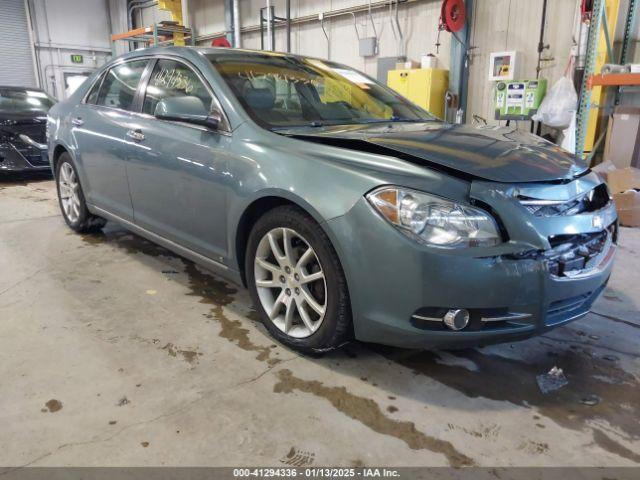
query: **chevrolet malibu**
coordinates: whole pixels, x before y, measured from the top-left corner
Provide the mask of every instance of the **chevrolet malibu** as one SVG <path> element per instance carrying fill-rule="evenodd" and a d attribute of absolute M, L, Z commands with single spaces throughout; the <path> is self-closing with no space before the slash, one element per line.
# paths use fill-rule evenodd
<path fill-rule="evenodd" d="M 137 51 L 118 58 L 97 72 L 67 100 L 51 108 L 47 124 L 50 163 L 56 179 L 62 216 L 70 228 L 80 233 L 100 229 L 109 219 L 248 288 L 268 332 L 285 345 L 307 352 L 333 349 L 352 339 L 415 348 L 463 347 L 522 339 L 584 316 L 609 279 L 617 238 L 617 216 L 606 186 L 598 176 L 567 152 L 538 137 L 510 128 L 452 125 L 439 120 L 359 71 L 328 61 L 285 54 L 229 49 L 167 47 Z"/>

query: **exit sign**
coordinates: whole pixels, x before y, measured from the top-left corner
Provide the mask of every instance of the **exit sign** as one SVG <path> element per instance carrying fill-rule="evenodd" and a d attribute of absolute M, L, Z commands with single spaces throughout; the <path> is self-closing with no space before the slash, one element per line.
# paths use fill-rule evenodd
<path fill-rule="evenodd" d="M 74 63 L 83 63 L 83 55 L 77 54 L 72 54 L 71 57 L 71 62 Z"/>

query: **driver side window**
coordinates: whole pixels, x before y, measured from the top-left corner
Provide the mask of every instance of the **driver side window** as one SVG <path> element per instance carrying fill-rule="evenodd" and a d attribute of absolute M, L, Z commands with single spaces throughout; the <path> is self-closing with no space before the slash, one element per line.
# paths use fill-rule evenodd
<path fill-rule="evenodd" d="M 204 84 L 190 68 L 180 62 L 164 59 L 160 59 L 155 65 L 146 89 L 143 107 L 143 113 L 155 115 L 159 104 L 164 100 L 171 98 L 184 99 L 183 105 L 188 109 L 188 113 L 195 115 L 208 115 L 211 110 L 212 98 Z"/>

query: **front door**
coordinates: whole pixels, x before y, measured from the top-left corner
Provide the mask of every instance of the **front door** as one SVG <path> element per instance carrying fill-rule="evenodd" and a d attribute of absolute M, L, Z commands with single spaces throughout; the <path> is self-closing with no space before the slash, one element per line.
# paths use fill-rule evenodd
<path fill-rule="evenodd" d="M 155 118 L 156 106 L 164 99 L 181 97 L 194 109 L 193 114 L 205 115 L 210 112 L 213 99 L 211 92 L 204 80 L 189 66 L 179 61 L 160 58 L 155 64 L 144 93 L 142 112 L 128 123 L 128 142 L 127 155 L 129 182 L 136 224 L 192 250 L 220 262 L 224 262 L 227 256 L 226 227 L 226 175 L 230 138 L 226 133 L 187 123 L 162 120 Z"/>
<path fill-rule="evenodd" d="M 131 117 L 136 91 L 148 60 L 128 61 L 113 67 L 94 86 L 84 102 L 76 106 L 71 117 L 72 129 L 77 145 L 78 155 L 76 159 L 81 165 L 81 179 L 88 202 L 129 221 L 133 220 L 133 209 L 128 185 L 126 167 L 124 159 L 126 126 Z"/>

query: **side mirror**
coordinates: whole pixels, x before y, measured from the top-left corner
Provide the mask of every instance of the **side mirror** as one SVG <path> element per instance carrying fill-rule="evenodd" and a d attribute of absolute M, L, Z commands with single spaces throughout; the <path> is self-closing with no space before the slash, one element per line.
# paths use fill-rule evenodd
<path fill-rule="evenodd" d="M 160 100 L 156 106 L 154 116 L 160 119 L 185 122 L 207 127 L 217 131 L 222 121 L 222 114 L 216 109 L 207 113 L 207 109 L 200 98 L 192 96 L 184 96 L 182 97 L 170 97 Z"/>

